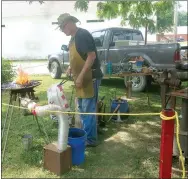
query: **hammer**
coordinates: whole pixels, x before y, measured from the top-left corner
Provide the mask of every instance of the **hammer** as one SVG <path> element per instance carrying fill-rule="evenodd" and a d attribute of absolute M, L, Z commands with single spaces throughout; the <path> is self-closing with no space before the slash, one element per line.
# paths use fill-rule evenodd
<path fill-rule="evenodd" d="M 120 105 L 119 103 L 113 112 L 113 114 L 117 112 L 120 107 Z M 113 115 L 111 116 L 110 117 L 108 121 L 110 121 L 112 119 Z"/>

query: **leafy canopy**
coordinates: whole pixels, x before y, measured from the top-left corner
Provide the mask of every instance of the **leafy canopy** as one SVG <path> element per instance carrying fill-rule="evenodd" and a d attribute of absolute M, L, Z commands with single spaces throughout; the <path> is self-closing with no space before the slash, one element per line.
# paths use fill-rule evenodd
<path fill-rule="evenodd" d="M 99 2 L 97 5 L 97 16 L 101 19 L 113 19 L 119 17 L 121 17 L 121 25 L 125 25 L 128 24 L 132 27 L 137 29 L 141 27 L 147 27 L 147 30 L 151 33 L 157 32 L 161 33 L 165 31 L 170 31 L 173 25 L 173 12 L 175 0 L 169 0 L 151 1 L 147 0 L 145 1 L 113 1 Z M 88 8 L 88 5 L 89 1 L 87 0 L 77 0 L 75 4 L 75 9 L 78 10 L 82 11 L 87 12 Z M 157 21 L 156 19 L 155 17 L 157 17 Z"/>

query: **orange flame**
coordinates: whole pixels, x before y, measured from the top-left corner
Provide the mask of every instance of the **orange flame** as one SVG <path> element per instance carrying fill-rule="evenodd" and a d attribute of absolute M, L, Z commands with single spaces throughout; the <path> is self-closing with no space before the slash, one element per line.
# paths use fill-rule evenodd
<path fill-rule="evenodd" d="M 16 81 L 16 83 L 21 85 L 28 84 L 30 81 L 27 73 L 23 71 L 24 70 L 20 67 L 19 69 L 18 67 L 18 75 Z"/>

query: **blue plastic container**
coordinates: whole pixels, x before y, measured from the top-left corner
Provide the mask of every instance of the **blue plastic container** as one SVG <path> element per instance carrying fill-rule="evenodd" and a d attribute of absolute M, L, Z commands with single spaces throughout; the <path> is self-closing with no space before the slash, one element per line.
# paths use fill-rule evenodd
<path fill-rule="evenodd" d="M 129 111 L 129 106 L 127 100 L 120 99 L 122 100 L 112 100 L 111 107 L 111 113 L 113 113 L 117 106 L 120 104 L 119 110 L 117 110 L 121 113 L 128 113 Z M 121 115 L 121 119 L 125 119 L 128 118 L 128 115 Z M 114 115 L 113 118 L 115 120 L 117 120 L 117 115 Z"/>
<path fill-rule="evenodd" d="M 143 61 L 137 61 L 136 63 L 137 67 L 142 67 L 143 63 Z"/>
<path fill-rule="evenodd" d="M 78 128 L 71 128 L 69 129 L 68 140 L 68 145 L 70 145 L 72 149 L 72 164 L 75 165 L 79 165 L 83 163 L 85 159 L 85 145 L 87 137 L 87 133 L 83 130 Z"/>
<path fill-rule="evenodd" d="M 112 62 L 110 60 L 107 64 L 107 74 L 111 75 L 112 73 Z"/>
<path fill-rule="evenodd" d="M 137 61 L 136 63 L 137 71 L 140 72 L 142 70 L 143 62 L 144 61 Z"/>

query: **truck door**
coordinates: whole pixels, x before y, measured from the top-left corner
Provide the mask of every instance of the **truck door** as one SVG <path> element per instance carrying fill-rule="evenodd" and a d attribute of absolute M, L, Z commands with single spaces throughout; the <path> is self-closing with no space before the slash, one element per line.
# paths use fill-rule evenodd
<path fill-rule="evenodd" d="M 96 31 L 91 33 L 94 39 L 97 50 L 97 54 L 100 61 L 102 64 L 105 60 L 105 51 L 104 44 L 106 32 L 106 30 L 102 30 L 100 31 Z"/>

